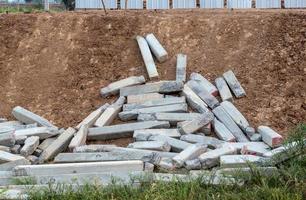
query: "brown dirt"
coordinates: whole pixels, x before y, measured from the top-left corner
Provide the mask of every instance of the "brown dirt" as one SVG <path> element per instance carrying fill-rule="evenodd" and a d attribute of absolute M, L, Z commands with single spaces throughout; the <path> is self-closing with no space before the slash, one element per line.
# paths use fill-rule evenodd
<path fill-rule="evenodd" d="M 175 79 L 175 54 L 180 53 L 188 54 L 188 73 L 199 72 L 212 81 L 227 70 L 232 69 L 240 80 L 247 93 L 247 97 L 235 101 L 236 105 L 255 127 L 262 124 L 268 125 L 285 135 L 292 127 L 301 122 L 306 122 L 306 12 L 298 10 L 246 11 L 209 11 L 197 10 L 175 11 L 132 11 L 128 12 L 118 11 L 110 11 L 106 17 L 103 12 L 71 12 L 52 14 L 18 14 L 0 15 L 0 115 L 11 118 L 10 113 L 12 108 L 18 105 L 23 106 L 43 116 L 58 125 L 63 127 L 74 126 L 98 106 L 114 99 L 102 99 L 99 95 L 99 89 L 111 82 L 133 75 L 145 75 L 146 73 L 134 36 L 153 32 L 169 52 L 170 57 L 168 61 L 162 64 L 157 64 L 161 79 Z"/>

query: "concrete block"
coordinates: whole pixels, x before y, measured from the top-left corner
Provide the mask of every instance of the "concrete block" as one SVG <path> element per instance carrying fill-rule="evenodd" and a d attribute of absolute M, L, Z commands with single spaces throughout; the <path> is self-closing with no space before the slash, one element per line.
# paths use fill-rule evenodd
<path fill-rule="evenodd" d="M 25 123 L 26 124 L 31 124 L 36 123 L 42 126 L 54 128 L 58 128 L 55 126 L 50 122 L 44 118 L 38 115 L 33 113 L 26 109 L 19 106 L 17 106 L 12 110 L 12 114 L 15 118 L 21 122 Z"/>
<path fill-rule="evenodd" d="M 154 135 L 149 138 L 149 141 L 164 141 L 171 145 L 171 151 L 178 152 L 180 152 L 187 148 L 187 147 L 191 145 L 191 144 L 184 141 L 179 140 L 177 139 L 162 135 Z"/>
<path fill-rule="evenodd" d="M 166 98 L 160 97 L 162 98 L 154 99 L 156 100 L 148 99 L 146 101 L 142 103 L 135 103 L 127 104 L 123 105 L 123 111 L 130 111 L 136 109 L 146 108 L 160 106 L 170 105 L 177 104 L 181 104 L 186 103 L 186 98 L 184 97 L 178 97 Z M 160 95 L 162 94 L 156 93 L 151 93 L 147 95 L 154 94 L 156 94 Z M 139 96 L 137 95 L 131 95 L 134 96 Z"/>
<path fill-rule="evenodd" d="M 133 86 L 127 87 L 120 89 L 120 96 L 125 96 L 143 94 L 154 93 L 158 93 L 165 94 L 174 93 L 182 91 L 183 87 L 183 83 L 182 82 L 172 81 L 158 81 L 160 82 L 156 82 L 148 84 L 143 85 Z"/>
<path fill-rule="evenodd" d="M 238 153 L 237 152 L 237 151 L 234 147 L 230 146 L 225 146 L 227 147 L 224 147 L 213 150 L 206 152 L 199 156 L 199 160 L 200 160 L 202 164 L 202 168 L 210 168 L 215 166 L 219 164 L 219 158 L 224 155 L 229 155 Z"/>
<path fill-rule="evenodd" d="M 165 141 L 143 141 L 141 142 L 137 142 L 131 143 L 127 146 L 128 148 L 139 149 L 151 150 L 158 151 L 162 151 L 169 152 L 171 148 L 171 146 Z"/>
<path fill-rule="evenodd" d="M 30 136 L 32 137 L 28 137 L 25 141 L 24 146 L 21 148 L 20 153 L 22 156 L 26 157 L 32 154 L 38 146 L 39 144 L 39 137 L 37 136 Z"/>
<path fill-rule="evenodd" d="M 145 162 L 144 165 L 144 171 L 147 172 L 153 172 L 155 167 L 154 164 L 147 162 Z"/>
<path fill-rule="evenodd" d="M 186 80 L 186 76 L 187 60 L 187 55 L 182 54 L 178 54 L 177 56 L 176 73 L 176 81 L 178 81 L 185 82 Z"/>
<path fill-rule="evenodd" d="M 27 136 L 23 135 L 17 136 L 15 135 L 16 142 L 14 143 L 16 144 L 23 145 L 25 140 L 27 139 Z"/>
<path fill-rule="evenodd" d="M 146 40 L 152 52 L 159 62 L 161 63 L 167 60 L 168 56 L 168 53 L 166 51 L 154 35 L 152 33 L 147 35 L 146 36 Z"/>
<path fill-rule="evenodd" d="M 30 162 L 32 165 L 39 164 L 39 158 L 38 157 L 33 155 L 30 155 L 25 158 L 29 161 L 30 161 Z"/>
<path fill-rule="evenodd" d="M 226 167 L 230 168 L 241 167 L 245 167 L 250 165 L 250 163 L 254 164 L 258 164 L 262 162 L 263 158 L 263 157 L 251 155 L 224 155 L 220 157 L 220 165 L 222 168 L 226 168 Z"/>
<path fill-rule="evenodd" d="M 188 123 L 186 123 L 181 127 L 179 128 L 179 132 L 182 134 L 189 134 L 193 133 L 197 131 L 203 127 L 211 122 L 214 119 L 214 115 L 210 112 L 206 112 L 208 113 L 203 113 L 200 117 L 195 119 L 191 121 L 188 121 Z"/>
<path fill-rule="evenodd" d="M 240 98 L 246 96 L 246 94 L 242 86 L 241 85 L 233 72 L 233 71 L 230 70 L 226 72 L 223 75 L 223 77 L 226 81 L 228 85 L 236 97 L 236 98 Z"/>
<path fill-rule="evenodd" d="M 2 163 L 14 161 L 21 159 L 24 159 L 24 157 L 17 155 L 7 152 L 3 151 L 0 151 L 0 163 Z"/>
<path fill-rule="evenodd" d="M 169 122 L 163 121 L 147 121 L 145 122 L 141 122 L 122 124 L 109 126 L 94 128 L 90 128 L 89 131 L 88 135 L 88 139 L 93 140 L 100 140 L 115 139 L 125 137 L 131 137 L 134 131 L 137 130 L 153 128 L 169 128 L 170 126 Z"/>
<path fill-rule="evenodd" d="M 79 146 L 85 145 L 86 143 L 88 131 L 88 129 L 87 125 L 83 125 L 74 135 L 74 136 L 71 141 L 69 145 L 70 146 L 68 146 L 71 151 L 75 148 Z"/>
<path fill-rule="evenodd" d="M 176 138 L 180 138 L 181 135 L 177 129 L 143 129 L 141 130 L 135 130 L 133 136 L 133 138 L 136 138 L 140 136 L 141 135 L 146 135 L 147 137 L 148 138 L 153 135 L 164 135 L 170 137 Z"/>
<path fill-rule="evenodd" d="M 194 144 L 189 146 L 177 155 L 174 157 L 172 159 L 175 166 L 175 167 L 179 168 L 183 166 L 186 161 L 191 160 L 192 160 L 199 157 L 199 156 L 207 151 L 207 145 L 206 145 L 199 143 L 198 144 Z"/>
<path fill-rule="evenodd" d="M 256 167 L 255 169 L 248 167 L 239 167 L 237 168 L 223 168 L 216 171 L 216 174 L 221 174 L 227 176 L 247 175 L 251 175 L 254 173 L 254 169 L 255 171 L 260 173 L 260 175 L 268 176 L 272 176 L 278 174 L 278 169 L 275 167 Z"/>
<path fill-rule="evenodd" d="M 207 108 L 207 104 L 190 88 L 187 84 L 185 84 L 181 95 L 186 97 L 187 102 L 191 108 L 195 111 L 200 113 L 204 113 L 210 110 Z"/>
<path fill-rule="evenodd" d="M 245 132 L 245 131 L 250 125 L 246 118 L 242 115 L 240 111 L 230 102 L 229 101 L 225 101 L 221 103 L 221 105 L 227 113 L 240 128 Z"/>
<path fill-rule="evenodd" d="M 273 130 L 269 127 L 265 126 L 259 126 L 257 130 L 261 134 L 262 138 L 263 141 L 271 147 L 273 148 L 278 147 L 283 143 L 283 137 L 279 134 Z"/>
<path fill-rule="evenodd" d="M 142 56 L 144 63 L 146 67 L 147 72 L 150 79 L 156 78 L 159 76 L 150 50 L 149 46 L 147 42 L 144 38 L 140 36 L 136 36 L 136 39 Z"/>
<path fill-rule="evenodd" d="M 221 97 L 222 101 L 228 101 L 233 102 L 233 97 L 229 88 L 226 82 L 223 77 L 219 77 L 215 79 L 215 83 Z"/>
<path fill-rule="evenodd" d="M 19 156 L 22 158 L 15 160 L 11 161 L 1 164 L 0 165 L 0 170 L 3 171 L 10 171 L 15 167 L 21 165 L 29 165 L 31 164 L 30 161 L 29 161 L 23 157 Z"/>
<path fill-rule="evenodd" d="M 111 105 L 107 103 L 97 109 L 91 113 L 81 122 L 76 126 L 76 129 L 80 129 L 82 125 L 87 125 L 88 127 L 92 127 L 96 121 L 101 115 L 101 114 Z"/>
<path fill-rule="evenodd" d="M 22 125 L 22 123 L 18 121 L 7 121 L 5 122 L 1 122 L 0 125 L 0 131 L 3 127 L 8 128 L 8 127 L 15 128 L 13 127 L 18 126 Z"/>
<path fill-rule="evenodd" d="M 250 137 L 250 140 L 255 142 L 256 141 L 262 141 L 262 136 L 260 134 L 256 133 Z"/>
<path fill-rule="evenodd" d="M 210 94 L 214 96 L 217 96 L 219 93 L 217 88 L 209 81 L 200 74 L 198 73 L 193 73 L 190 75 L 190 79 L 195 81 L 199 83 L 197 84 L 200 84 L 202 88 L 203 88 Z"/>
<path fill-rule="evenodd" d="M 162 100 L 164 99 L 164 95 L 159 93 L 146 93 L 148 94 L 143 94 L 131 95 L 127 96 L 127 103 L 130 104 L 142 104 L 148 101 L 157 100 Z"/>
<path fill-rule="evenodd" d="M 192 134 L 188 134 L 186 135 L 182 135 L 180 139 L 180 140 L 185 141 L 191 143 L 200 143 L 206 145 L 211 148 L 218 148 L 222 146 L 226 142 L 217 139 L 217 138 L 206 136 Z"/>
<path fill-rule="evenodd" d="M 172 125 L 177 125 L 178 122 L 187 121 L 191 121 L 200 117 L 202 115 L 198 113 L 153 113 L 149 116 L 144 114 L 139 114 L 138 118 L 136 119 L 139 121 L 147 121 L 147 119 L 153 120 L 164 121 L 170 121 L 168 122 Z"/>
<path fill-rule="evenodd" d="M 202 100 L 212 109 L 213 109 L 218 106 L 219 106 L 219 101 L 212 95 L 201 85 L 197 81 L 193 80 L 191 80 L 187 82 L 187 85 L 193 90 L 195 94 L 199 96 L 201 100 Z"/>
<path fill-rule="evenodd" d="M 47 149 L 49 145 L 50 146 L 56 139 L 56 137 L 52 137 L 54 138 L 48 138 L 43 141 L 37 148 L 43 150 Z"/>
<path fill-rule="evenodd" d="M 119 112 L 119 117 L 122 121 L 126 121 L 130 120 L 137 119 L 138 115 L 141 114 L 160 113 L 164 113 L 162 112 L 169 113 L 183 113 L 188 111 L 188 107 L 187 104 L 183 103 L 185 104 L 176 104 L 163 106 L 159 106 L 146 108 L 142 108 L 129 111 L 124 111 L 120 113 Z"/>
<path fill-rule="evenodd" d="M 237 125 L 233 120 L 228 114 L 222 106 L 219 106 L 212 110 L 212 111 L 217 118 L 223 123 L 234 136 L 238 142 L 246 142 L 250 141 L 248 139 Z"/>
<path fill-rule="evenodd" d="M 85 145 L 74 148 L 73 152 L 78 153 L 99 152 L 104 152 L 111 151 L 109 150 L 113 147 L 116 147 L 116 145 L 104 145 L 96 144 L 93 144 L 89 145 Z"/>
<path fill-rule="evenodd" d="M 59 135 L 53 143 L 46 148 L 40 156 L 39 159 L 40 159 L 40 163 L 42 163 L 45 161 L 51 160 L 52 159 L 59 153 L 65 150 L 68 146 L 70 142 L 73 137 L 75 132 L 76 132 L 75 129 L 69 127 L 69 128 Z"/>
<path fill-rule="evenodd" d="M 240 152 L 242 153 L 240 154 L 247 155 L 251 155 L 262 156 L 266 153 L 270 151 L 270 148 L 263 148 L 262 145 L 246 145 L 244 146 L 243 146 Z"/>
<path fill-rule="evenodd" d="M 52 175 L 73 174 L 78 173 L 82 174 L 90 172 L 92 173 L 113 172 L 124 172 L 143 171 L 144 166 L 143 161 L 118 161 L 114 162 L 100 162 L 78 163 L 56 164 L 34 165 L 30 165 L 18 166 L 13 169 L 13 176 L 31 176 L 48 175 Z"/>
<path fill-rule="evenodd" d="M 211 134 L 211 123 L 208 124 L 199 129 L 196 133 L 196 134 L 200 134 L 207 135 Z M 176 124 L 178 129 L 179 129 L 188 123 L 190 122 L 188 121 L 180 121 L 182 122 L 177 122 L 177 124 Z"/>
<path fill-rule="evenodd" d="M 10 148 L 10 152 L 14 154 L 20 154 L 21 146 L 22 145 L 16 145 L 18 144 L 14 145 L 14 146 Z"/>
<path fill-rule="evenodd" d="M 125 97 L 119 97 L 119 99 L 113 104 L 106 109 L 96 121 L 94 124 L 94 125 L 99 127 L 106 126 L 110 125 L 117 116 L 118 114 L 122 109 L 122 105 L 123 105 L 125 101 Z"/>
<path fill-rule="evenodd" d="M 190 160 L 185 161 L 184 167 L 188 170 L 198 170 L 202 168 L 201 162 L 200 161 L 197 157 L 196 159 Z"/>
<path fill-rule="evenodd" d="M 270 157 L 278 156 L 275 158 L 280 159 L 281 154 L 287 154 L 286 157 L 289 155 L 288 151 L 292 152 L 293 150 L 294 152 L 295 148 L 299 146 L 300 145 L 302 145 L 298 142 L 290 142 L 292 143 L 288 143 L 274 149 L 273 149 L 270 151 L 263 154 L 263 157 L 267 157 L 272 158 Z"/>
<path fill-rule="evenodd" d="M 59 134 L 59 130 L 57 128 L 47 127 L 37 127 L 35 128 L 30 128 L 26 129 L 16 130 L 15 133 L 16 138 L 18 137 L 22 137 L 24 136 L 29 137 L 34 136 L 38 136 L 41 140 L 44 139 L 56 136 Z"/>
<path fill-rule="evenodd" d="M 235 138 L 231 132 L 227 129 L 225 125 L 216 118 L 214 118 L 213 123 L 214 131 L 215 133 L 218 137 L 220 139 L 227 142 L 235 142 L 236 139 Z"/>
<path fill-rule="evenodd" d="M 170 158 L 162 158 L 158 164 L 157 163 L 157 167 L 161 169 L 168 170 L 172 171 L 175 170 L 175 166 Z"/>
<path fill-rule="evenodd" d="M 15 130 L 12 128 L 6 127 L 4 127 L 0 129 L 0 145 L 2 145 L 10 147 L 14 146 L 16 140 L 15 137 L 15 133 L 14 135 Z"/>
<path fill-rule="evenodd" d="M 105 87 L 100 90 L 100 93 L 102 97 L 107 97 L 107 96 L 119 94 L 120 89 L 124 87 L 137 85 L 145 83 L 146 80 L 145 80 L 144 76 L 132 76 L 127 78 L 126 78 L 112 83 Z"/>

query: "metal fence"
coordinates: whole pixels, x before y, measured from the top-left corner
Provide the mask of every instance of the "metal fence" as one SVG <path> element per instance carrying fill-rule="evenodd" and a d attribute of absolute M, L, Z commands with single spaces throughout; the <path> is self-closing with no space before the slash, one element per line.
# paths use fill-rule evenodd
<path fill-rule="evenodd" d="M 252 0 L 227 0 L 227 8 L 235 8 L 239 9 L 252 8 Z"/>
<path fill-rule="evenodd" d="M 146 0 L 146 8 L 149 9 L 168 9 L 170 8 L 169 4 L 169 0 Z"/>
<path fill-rule="evenodd" d="M 259 8 L 281 8 L 281 0 L 256 0 L 255 4 L 256 6 L 254 7 Z"/>
<path fill-rule="evenodd" d="M 195 8 L 197 7 L 196 3 L 197 4 L 196 0 L 173 0 L 172 3 L 173 10 L 174 9 L 186 9 Z"/>
<path fill-rule="evenodd" d="M 126 9 L 124 8 L 131 9 L 142 9 L 144 8 L 143 4 L 144 4 L 143 0 L 131 0 L 133 1 L 129 0 L 127 2 L 127 7 L 125 4 L 126 0 L 121 0 L 120 3 L 121 10 L 122 9 Z"/>
<path fill-rule="evenodd" d="M 102 1 L 100 0 L 76 0 L 75 3 L 75 8 L 78 9 L 101 9 L 103 8 Z M 117 5 L 117 0 L 104 0 L 105 8 L 108 9 L 116 9 L 118 4 Z"/>
<path fill-rule="evenodd" d="M 200 8 L 214 9 L 217 8 L 224 8 L 224 0 L 200 0 Z"/>
<path fill-rule="evenodd" d="M 285 8 L 306 8 L 306 0 L 285 0 Z"/>

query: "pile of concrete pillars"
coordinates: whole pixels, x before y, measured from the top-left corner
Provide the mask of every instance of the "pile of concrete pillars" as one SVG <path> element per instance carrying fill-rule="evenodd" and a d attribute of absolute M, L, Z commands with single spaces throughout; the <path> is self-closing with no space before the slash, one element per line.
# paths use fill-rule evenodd
<path fill-rule="evenodd" d="M 77 124 L 67 128 L 60 128 L 41 116 L 19 106 L 13 109 L 12 114 L 16 120 L 12 122 L 0 117 L 0 171 L 7 171 L 10 177 L 34 177 L 41 184 L 47 184 L 45 180 L 66 181 L 75 177 L 88 181 L 95 177 L 99 180 L 110 182 L 110 176 L 112 172 L 126 180 L 130 172 L 137 174 L 144 171 L 154 172 L 159 169 L 174 171 L 183 168 L 190 170 L 211 169 L 215 167 L 229 168 L 246 168 L 250 163 L 266 166 L 270 158 L 283 152 L 291 145 L 282 146 L 283 137 L 271 128 L 262 125 L 255 129 L 234 104 L 240 98 L 246 96 L 245 91 L 233 71 L 229 70 L 212 82 L 205 74 L 191 73 L 187 81 L 187 55 L 177 54 L 176 80 L 162 80 L 147 82 L 146 77 L 141 75 L 128 77 L 105 85 L 100 91 L 102 98 L 118 95 L 115 101 L 106 103 L 97 107 Z M 154 56 L 158 62 L 166 62 L 168 58 L 168 53 L 158 40 L 152 33 L 145 37 L 137 36 L 137 41 L 150 79 L 158 77 L 158 73 L 154 60 Z M 113 140 L 122 138 L 134 138 L 133 142 L 124 147 L 94 144 L 90 141 L 100 141 Z M 218 182 L 221 177 L 217 177 L 214 183 Z M 0 186 L 4 182 L 0 176 Z M 9 180 L 6 176 L 6 180 L 9 185 Z"/>

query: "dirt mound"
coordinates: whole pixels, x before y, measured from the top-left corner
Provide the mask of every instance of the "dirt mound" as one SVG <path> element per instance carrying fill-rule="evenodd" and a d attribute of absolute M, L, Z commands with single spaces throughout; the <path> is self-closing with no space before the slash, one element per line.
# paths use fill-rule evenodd
<path fill-rule="evenodd" d="M 169 52 L 170 59 L 162 64 L 157 64 L 161 79 L 170 80 L 175 78 L 175 62 L 177 53 L 184 53 L 188 55 L 188 75 L 192 72 L 199 72 L 212 81 L 227 70 L 232 69 L 236 74 L 247 92 L 247 97 L 234 102 L 254 126 L 262 124 L 269 125 L 284 134 L 298 123 L 306 121 L 306 12 L 300 11 L 200 11 L 171 11 L 159 12 L 147 11 L 110 11 L 106 17 L 103 12 L 83 12 L 48 14 L 0 15 L 0 115 L 10 117 L 11 109 L 17 105 L 23 106 L 39 114 L 52 121 L 57 125 L 65 127 L 75 125 L 89 113 L 103 103 L 112 101 L 112 99 L 102 99 L 99 94 L 99 89 L 111 82 L 133 75 L 145 75 L 146 73 L 137 44 L 133 38 L 138 34 L 154 33 Z"/>

